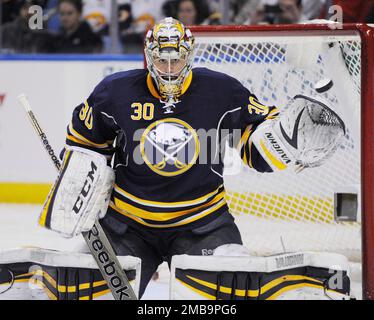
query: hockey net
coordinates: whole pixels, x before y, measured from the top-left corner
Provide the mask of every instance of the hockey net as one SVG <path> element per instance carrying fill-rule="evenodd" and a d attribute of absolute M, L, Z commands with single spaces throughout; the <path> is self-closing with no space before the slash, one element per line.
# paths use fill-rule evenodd
<path fill-rule="evenodd" d="M 345 254 L 352 261 L 361 261 L 361 151 L 360 140 L 361 88 L 361 52 L 362 40 L 359 30 L 354 27 L 342 30 L 331 30 L 327 26 L 313 27 L 300 26 L 282 27 L 200 27 L 192 30 L 196 38 L 196 49 L 195 66 L 205 67 L 226 73 L 240 80 L 263 104 L 274 105 L 281 109 L 297 94 L 301 94 L 313 97 L 316 93 L 314 85 L 320 80 L 328 78 L 335 84 L 332 89 L 323 94 L 333 109 L 342 117 L 348 129 L 344 142 L 333 156 L 320 167 L 304 170 L 298 174 L 293 169 L 270 174 L 261 174 L 243 165 L 238 155 L 234 153 L 226 154 L 225 160 L 228 165 L 234 164 L 235 170 L 225 170 L 224 179 L 229 206 L 236 219 L 242 234 L 244 243 L 254 254 L 263 255 L 302 250 L 327 251 Z M 353 195 L 357 201 L 357 216 L 353 219 L 345 217 L 344 209 L 337 212 L 339 195 Z"/>

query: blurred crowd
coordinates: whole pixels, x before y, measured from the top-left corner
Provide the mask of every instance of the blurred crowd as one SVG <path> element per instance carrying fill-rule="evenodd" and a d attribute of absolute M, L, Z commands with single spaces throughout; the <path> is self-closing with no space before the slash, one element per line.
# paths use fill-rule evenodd
<path fill-rule="evenodd" d="M 180 20 L 186 25 L 217 25 L 222 24 L 245 25 L 268 24 L 296 24 L 318 19 L 329 19 L 335 12 L 328 12 L 332 5 L 339 5 L 343 10 L 343 23 L 374 23 L 374 0 L 194 0 L 44 0 L 0 0 L 1 5 L 0 24 L 0 51 L 10 53 L 108 53 L 113 52 L 113 38 L 117 45 L 117 52 L 132 53 L 141 53 L 144 34 L 155 22 L 164 17 L 171 16 Z M 35 19 L 34 5 L 42 7 L 42 29 L 37 29 L 30 28 L 30 18 Z"/>

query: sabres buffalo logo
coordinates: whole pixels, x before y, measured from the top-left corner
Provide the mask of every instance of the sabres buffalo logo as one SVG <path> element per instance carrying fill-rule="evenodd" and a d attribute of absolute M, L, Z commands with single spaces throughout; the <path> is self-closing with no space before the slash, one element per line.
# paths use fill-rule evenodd
<path fill-rule="evenodd" d="M 153 123 L 145 130 L 141 138 L 140 145 L 140 149 L 142 157 L 147 165 L 154 171 L 159 174 L 165 176 L 173 176 L 178 175 L 188 170 L 197 160 L 199 153 L 199 139 L 194 129 L 188 124 L 180 119 L 172 118 L 167 118 Z"/>

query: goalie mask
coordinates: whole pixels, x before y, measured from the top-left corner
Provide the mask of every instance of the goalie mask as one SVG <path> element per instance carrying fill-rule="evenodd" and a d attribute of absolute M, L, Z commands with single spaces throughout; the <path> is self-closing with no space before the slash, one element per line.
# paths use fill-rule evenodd
<path fill-rule="evenodd" d="M 175 19 L 171 18 L 165 18 L 148 31 L 145 41 L 145 55 L 148 69 L 153 79 L 156 84 L 162 100 L 169 103 L 176 103 L 183 92 L 183 88 L 187 78 L 192 68 L 193 60 L 194 39 L 189 29 L 186 29 L 182 23 Z"/>

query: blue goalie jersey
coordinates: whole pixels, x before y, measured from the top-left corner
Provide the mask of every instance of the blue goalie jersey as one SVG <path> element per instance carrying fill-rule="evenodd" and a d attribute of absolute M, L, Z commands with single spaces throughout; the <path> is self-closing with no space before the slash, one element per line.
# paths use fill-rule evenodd
<path fill-rule="evenodd" d="M 117 73 L 106 78 L 97 86 L 87 100 L 74 109 L 72 120 L 67 129 L 67 145 L 90 149 L 106 156 L 116 173 L 116 180 L 107 214 L 128 224 L 142 225 L 151 228 L 185 228 L 207 223 L 228 210 L 222 176 L 223 168 L 223 147 L 227 142 L 238 150 L 245 164 L 261 172 L 272 171 L 248 140 L 254 129 L 265 120 L 275 117 L 279 112 L 276 108 L 263 105 L 237 80 L 222 73 L 215 72 L 205 68 L 194 68 L 185 82 L 179 102 L 173 104 L 162 102 L 150 75 L 147 70 L 135 70 Z"/>

